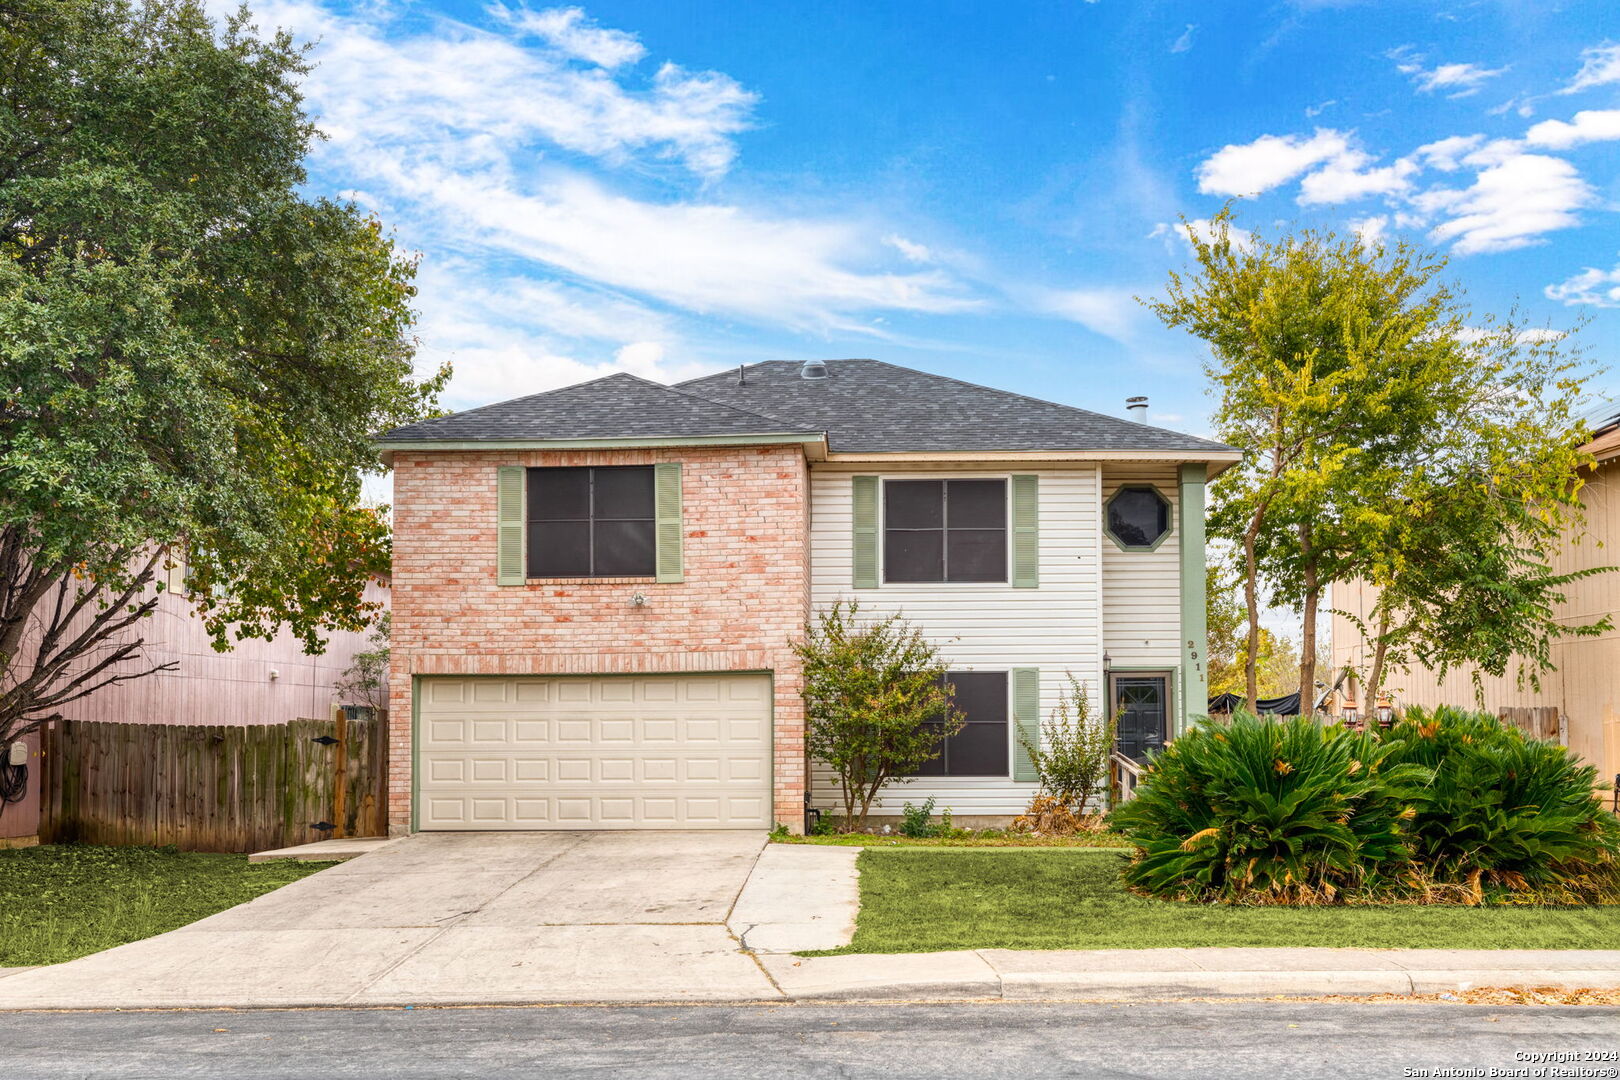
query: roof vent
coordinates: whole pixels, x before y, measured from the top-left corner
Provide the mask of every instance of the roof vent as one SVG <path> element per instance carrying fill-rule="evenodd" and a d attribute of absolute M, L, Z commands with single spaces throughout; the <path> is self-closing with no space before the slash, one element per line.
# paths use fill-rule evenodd
<path fill-rule="evenodd" d="M 1126 399 L 1126 406 L 1129 417 L 1139 423 L 1145 423 L 1148 409 L 1148 396 L 1134 396 Z"/>
<path fill-rule="evenodd" d="M 808 380 L 826 379 L 828 375 L 828 369 L 824 360 L 812 359 L 804 363 L 801 369 L 801 378 Z"/>

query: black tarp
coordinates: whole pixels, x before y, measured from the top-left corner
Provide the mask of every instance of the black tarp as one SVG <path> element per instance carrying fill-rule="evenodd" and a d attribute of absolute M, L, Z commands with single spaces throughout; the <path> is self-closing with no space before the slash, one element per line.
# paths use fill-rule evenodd
<path fill-rule="evenodd" d="M 1259 714 L 1290 716 L 1300 714 L 1300 694 L 1296 693 L 1268 699 L 1264 698 L 1257 700 Z M 1230 713 L 1247 706 L 1243 696 L 1232 693 L 1226 693 L 1209 698 L 1208 707 L 1210 713 Z"/>

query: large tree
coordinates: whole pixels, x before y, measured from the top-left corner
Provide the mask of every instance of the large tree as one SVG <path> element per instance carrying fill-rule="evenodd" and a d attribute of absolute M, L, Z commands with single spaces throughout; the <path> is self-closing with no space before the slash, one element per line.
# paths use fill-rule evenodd
<path fill-rule="evenodd" d="M 376 613 L 362 596 L 370 575 L 388 566 L 388 531 L 382 511 L 361 502 L 360 475 L 379 466 L 370 435 L 427 413 L 446 373 L 419 381 L 412 376 L 412 266 L 379 225 L 349 205 L 305 193 L 303 160 L 316 131 L 299 105 L 304 58 L 286 35 L 258 36 L 243 13 L 216 25 L 193 0 L 0 0 L 0 742 L 18 737 L 110 683 L 147 675 L 141 628 L 163 589 L 184 573 L 188 597 L 218 646 L 287 629 L 316 651 L 330 629 L 361 629 Z"/>
<path fill-rule="evenodd" d="M 1530 334 L 1519 323 L 1476 318 L 1443 277 L 1445 259 L 1403 242 L 1390 247 L 1309 231 L 1272 240 L 1235 233 L 1228 209 L 1206 230 L 1188 229 L 1197 264 L 1189 275 L 1171 274 L 1165 297 L 1149 303 L 1166 324 L 1185 328 L 1210 344 L 1209 372 L 1220 398 L 1215 423 L 1223 439 L 1247 451 L 1243 461 L 1215 480 L 1211 534 L 1240 546 L 1248 625 L 1246 688 L 1251 707 L 1256 697 L 1262 599 L 1303 611 L 1298 684 L 1304 701 L 1314 697 L 1320 605 L 1331 582 L 1363 579 L 1394 588 L 1391 599 L 1433 589 L 1441 571 L 1423 551 L 1451 553 L 1472 545 L 1472 556 L 1495 568 L 1514 568 L 1514 581 L 1535 601 L 1515 605 L 1531 617 L 1558 588 L 1548 577 L 1546 538 L 1580 517 L 1570 482 L 1580 462 L 1573 409 L 1582 389 L 1577 366 L 1556 337 Z M 1475 649 L 1490 633 L 1491 604 L 1455 606 L 1448 618 L 1479 621 L 1450 639 Z M 1519 647 L 1563 632 L 1545 612 L 1516 630 Z M 1525 548 L 1526 535 L 1507 526 L 1526 513 L 1540 520 L 1543 542 Z M 1397 575 L 1426 560 L 1431 570 L 1428 586 Z"/>

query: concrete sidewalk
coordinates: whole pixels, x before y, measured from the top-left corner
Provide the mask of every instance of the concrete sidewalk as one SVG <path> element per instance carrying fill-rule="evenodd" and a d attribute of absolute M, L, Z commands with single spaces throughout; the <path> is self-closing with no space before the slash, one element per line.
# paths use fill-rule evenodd
<path fill-rule="evenodd" d="M 1185 997 L 1429 993 L 1487 987 L 1620 988 L 1620 951 L 1494 951 L 1299 949 L 1180 949 L 1035 952 L 996 950 L 803 958 L 792 952 L 836 948 L 850 941 L 859 899 L 854 849 L 766 844 L 762 833 L 433 834 L 399 840 L 185 928 L 59 965 L 0 974 L 0 1010 L 782 1001 L 803 1000 L 1159 1000 Z"/>
<path fill-rule="evenodd" d="M 760 959 L 785 997 L 792 999 L 901 1000 L 1001 999 L 1016 1000 L 1163 1000 L 1192 997 L 1251 997 L 1441 993 L 1483 988 L 1620 989 L 1620 951 L 1494 950 L 1370 950 L 1311 948 L 1172 948 L 1149 950 L 1038 951 L 988 950 L 911 954 L 863 954 L 809 958 L 768 954 Z"/>

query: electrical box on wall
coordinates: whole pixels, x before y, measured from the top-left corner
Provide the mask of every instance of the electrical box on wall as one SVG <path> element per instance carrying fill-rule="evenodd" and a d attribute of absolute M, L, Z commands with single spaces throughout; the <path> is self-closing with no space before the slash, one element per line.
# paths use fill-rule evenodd
<path fill-rule="evenodd" d="M 15 766 L 27 764 L 29 754 L 27 744 L 19 740 L 10 743 L 8 747 L 7 760 L 9 765 Z"/>

